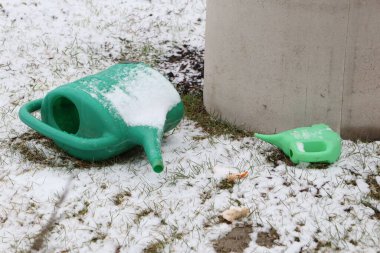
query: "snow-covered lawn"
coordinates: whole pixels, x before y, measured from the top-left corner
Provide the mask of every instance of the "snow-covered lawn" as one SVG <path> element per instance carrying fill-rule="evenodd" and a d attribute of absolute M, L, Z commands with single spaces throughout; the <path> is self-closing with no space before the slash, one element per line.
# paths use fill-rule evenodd
<path fill-rule="evenodd" d="M 175 45 L 184 45 L 201 50 L 204 46 L 205 12 L 206 4 L 204 0 L 114 0 L 110 1 L 90 0 L 40 0 L 30 1 L 2 0 L 0 4 L 0 246 L 0 252 L 27 252 L 31 250 L 47 252 L 211 252 L 222 247 L 221 241 L 231 240 L 228 233 L 242 227 L 248 242 L 235 238 L 238 243 L 248 245 L 244 252 L 312 252 L 316 251 L 375 252 L 380 251 L 380 143 L 343 142 L 343 151 L 340 161 L 326 168 L 318 168 L 305 164 L 294 167 L 282 161 L 271 161 L 277 155 L 272 146 L 254 138 L 232 139 L 225 136 L 213 137 L 196 127 L 196 123 L 186 119 L 173 131 L 166 134 L 162 148 L 166 169 L 161 175 L 154 173 L 141 150 L 134 150 L 107 163 L 89 164 L 71 158 L 60 151 L 48 140 L 36 134 L 21 123 L 16 114 L 23 103 L 44 96 L 50 89 L 103 69 L 124 58 L 147 61 L 166 73 L 183 71 L 180 66 L 173 65 L 169 71 L 161 68 L 168 65 L 159 61 L 164 56 L 173 54 Z M 230 224 L 220 218 L 220 214 L 232 206 L 248 207 L 250 211 L 249 217 Z M 248 177 L 234 184 L 223 184 L 223 173 L 233 168 L 238 171 L 249 171 Z M 176 82 L 183 82 L 183 72 L 180 77 Z"/>

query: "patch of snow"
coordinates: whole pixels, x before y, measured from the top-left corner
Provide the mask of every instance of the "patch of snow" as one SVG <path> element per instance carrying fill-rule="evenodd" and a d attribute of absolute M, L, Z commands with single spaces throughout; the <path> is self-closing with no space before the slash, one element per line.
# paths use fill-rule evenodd
<path fill-rule="evenodd" d="M 167 113 L 181 101 L 179 94 L 174 88 L 172 84 L 156 71 L 143 65 L 139 65 L 127 75 L 125 79 L 120 80 L 116 87 L 112 90 L 104 95 L 126 123 L 128 126 L 149 126 L 163 129 L 165 122 Z"/>
<path fill-rule="evenodd" d="M 13 181 L 17 188 L 33 188 L 33 191 L 29 192 L 30 198 L 36 201 L 41 202 L 46 202 L 50 199 L 55 197 L 64 191 L 70 178 L 68 175 L 63 175 L 60 177 L 58 177 L 48 171 L 37 171 L 31 175 L 25 174 L 17 175 L 10 175 L 9 179 Z"/>
<path fill-rule="evenodd" d="M 296 145 L 299 151 L 301 152 L 305 152 L 304 148 L 304 144 L 300 142 L 297 142 Z"/>
<path fill-rule="evenodd" d="M 220 179 L 225 178 L 230 174 L 234 173 L 238 173 L 239 171 L 235 168 L 228 167 L 217 164 L 213 167 L 214 177 Z"/>
<path fill-rule="evenodd" d="M 0 107 L 4 106 L 9 103 L 9 97 L 5 95 L 0 95 Z"/>
<path fill-rule="evenodd" d="M 362 191 L 364 193 L 369 193 L 370 191 L 368 184 L 366 183 L 364 179 L 357 179 L 356 182 L 357 186 L 361 192 Z"/>
<path fill-rule="evenodd" d="M 143 153 L 128 153 L 110 163 L 82 166 L 80 161 L 62 167 L 64 153 L 34 136 L 35 140 L 20 137 L 29 129 L 19 121 L 17 114 L 19 106 L 32 99 L 43 97 L 50 89 L 109 67 L 124 55 L 128 55 L 139 45 L 148 56 L 152 45 L 165 52 L 174 43 L 186 43 L 196 48 L 204 45 L 205 1 L 173 0 L 140 0 L 84 1 L 2 0 L 0 7 L 0 117 L 0 252 L 29 251 L 36 237 L 56 210 L 57 220 L 47 236 L 41 251 L 56 252 L 141 252 L 150 245 L 160 243 L 163 252 L 214 252 L 212 242 L 228 233 L 234 225 L 219 222 L 218 215 L 231 206 L 245 206 L 253 212 L 246 218 L 253 226 L 252 240 L 245 252 L 286 252 L 313 251 L 324 242 L 332 245 L 319 250 L 349 252 L 375 252 L 380 244 L 380 223 L 373 216 L 373 210 L 363 205 L 362 200 L 368 198 L 368 187 L 364 181 L 370 175 L 375 175 L 379 183 L 378 169 L 380 162 L 378 153 L 380 142 L 366 143 L 343 141 L 341 158 L 326 169 L 314 169 L 281 165 L 275 167 L 265 154 L 272 146 L 254 138 L 232 140 L 224 136 L 201 139 L 195 137 L 207 135 L 192 122 L 185 119 L 177 129 L 166 134 L 161 146 L 166 169 L 162 174 L 153 173 Z M 220 179 L 215 176 L 214 169 L 217 165 L 242 171 L 249 170 L 249 176 L 238 182 L 230 189 L 219 189 Z M 272 227 L 279 235 L 278 245 L 270 249 L 258 245 L 256 241 L 258 232 L 268 231 Z M 67 195 L 60 208 L 56 208 L 57 199 L 64 189 L 68 180 L 72 180 Z M 28 144 L 18 149 L 10 146 L 15 138 Z M 379 209 L 379 201 L 371 200 L 374 204 Z M 179 82 L 186 80 L 181 73 Z"/>

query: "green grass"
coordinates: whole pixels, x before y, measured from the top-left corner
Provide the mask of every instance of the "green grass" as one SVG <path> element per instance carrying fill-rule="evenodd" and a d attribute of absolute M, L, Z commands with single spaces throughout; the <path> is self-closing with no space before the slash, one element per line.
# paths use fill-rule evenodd
<path fill-rule="evenodd" d="M 207 112 L 203 103 L 203 98 L 202 94 L 187 94 L 182 96 L 182 100 L 185 106 L 185 111 L 187 118 L 196 122 L 198 127 L 200 127 L 211 136 L 229 135 L 231 138 L 238 139 L 252 136 L 254 133 L 239 129 L 231 124 L 227 122 L 222 120 L 218 117 L 211 115 Z"/>

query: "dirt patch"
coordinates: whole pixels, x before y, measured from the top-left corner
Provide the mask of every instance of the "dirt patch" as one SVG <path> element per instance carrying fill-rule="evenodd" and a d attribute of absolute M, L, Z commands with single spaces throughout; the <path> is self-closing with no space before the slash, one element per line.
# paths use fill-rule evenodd
<path fill-rule="evenodd" d="M 333 247 L 332 243 L 330 242 L 318 241 L 317 239 L 313 240 L 317 242 L 317 245 L 315 249 L 315 252 L 330 252 L 338 250 L 338 248 Z"/>
<path fill-rule="evenodd" d="M 122 191 L 124 192 L 121 192 L 114 196 L 113 201 L 113 202 L 115 205 L 119 205 L 122 204 L 127 197 L 131 197 L 132 196 L 130 192 L 126 191 Z"/>
<path fill-rule="evenodd" d="M 193 47 L 185 44 L 181 46 L 176 46 L 164 57 L 159 61 L 158 66 L 159 70 L 166 75 L 169 80 L 174 84 L 175 84 L 178 91 L 181 95 L 192 94 L 200 94 L 202 91 L 202 85 L 204 78 L 204 49 Z"/>
<path fill-rule="evenodd" d="M 32 130 L 30 130 L 19 136 L 8 140 L 8 146 L 13 150 L 21 154 L 23 159 L 32 163 L 52 167 L 59 167 L 73 169 L 80 168 L 84 169 L 91 168 L 99 168 L 116 164 L 121 164 L 134 159 L 141 159 L 144 153 L 141 147 L 137 147 L 126 152 L 120 155 L 102 162 L 94 162 L 84 161 L 71 156 L 66 153 L 57 146 L 55 144 L 52 140 L 47 138 Z"/>
<path fill-rule="evenodd" d="M 266 160 L 270 163 L 271 163 L 276 167 L 283 163 L 284 163 L 289 166 L 295 166 L 295 164 L 279 149 L 275 147 L 274 147 L 263 153 L 266 157 Z"/>
<path fill-rule="evenodd" d="M 158 242 L 154 243 L 150 245 L 142 251 L 145 253 L 157 253 L 162 251 L 165 245 L 164 246 L 164 242 Z"/>
<path fill-rule="evenodd" d="M 247 248 L 251 240 L 250 234 L 253 232 L 252 226 L 248 225 L 245 225 L 247 226 L 233 228 L 226 236 L 214 242 L 214 248 L 217 253 L 228 253 L 232 252 L 241 253 Z"/>
<path fill-rule="evenodd" d="M 274 147 L 262 153 L 266 156 L 266 160 L 270 163 L 271 163 L 276 167 L 284 163 L 288 166 L 296 166 L 285 153 L 281 150 L 275 147 Z M 327 169 L 330 165 L 331 164 L 325 163 L 310 163 L 307 167 L 307 168 L 312 169 Z"/>
<path fill-rule="evenodd" d="M 345 180 L 345 182 L 347 185 L 351 185 L 356 187 L 357 185 L 357 184 L 356 180 L 352 179 L 350 180 Z"/>
<path fill-rule="evenodd" d="M 380 220 L 380 211 L 377 210 L 377 212 L 376 210 L 374 215 L 372 215 L 373 220 L 374 219 Z"/>
<path fill-rule="evenodd" d="M 235 182 L 233 181 L 231 181 L 227 179 L 222 179 L 218 185 L 217 187 L 222 190 L 229 190 L 233 188 L 235 184 Z"/>
<path fill-rule="evenodd" d="M 328 163 L 310 163 L 307 168 L 312 169 L 326 169 L 331 165 Z"/>
<path fill-rule="evenodd" d="M 367 185 L 368 184 L 370 191 L 369 196 L 374 199 L 379 200 L 380 200 L 380 186 L 377 182 L 376 177 L 376 175 L 369 175 L 366 181 Z"/>
<path fill-rule="evenodd" d="M 271 248 L 278 244 L 275 241 L 279 239 L 280 238 L 277 232 L 274 228 L 271 228 L 269 232 L 260 232 L 258 233 L 256 243 L 259 245 L 267 248 Z"/>

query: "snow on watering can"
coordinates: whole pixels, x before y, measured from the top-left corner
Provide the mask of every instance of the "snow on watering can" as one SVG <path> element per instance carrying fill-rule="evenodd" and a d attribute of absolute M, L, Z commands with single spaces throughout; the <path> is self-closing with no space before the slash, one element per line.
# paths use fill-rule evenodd
<path fill-rule="evenodd" d="M 339 157 L 341 153 L 341 137 L 328 126 L 324 124 L 320 124 L 309 127 L 305 127 L 294 129 L 271 135 L 255 134 L 256 137 L 272 144 L 278 147 L 290 158 L 292 162 L 297 164 L 300 162 L 319 162 L 334 163 Z"/>
<path fill-rule="evenodd" d="M 119 63 L 97 74 L 85 77 L 76 81 L 59 87 L 49 92 L 44 98 L 29 102 L 20 109 L 19 116 L 23 122 L 41 134 L 53 139 L 57 145 L 71 155 L 84 160 L 93 161 L 103 160 L 119 154 L 137 145 L 143 146 L 149 161 L 156 173 L 161 172 L 164 168 L 161 152 L 161 141 L 163 133 L 176 127 L 183 117 L 184 111 L 183 104 L 178 93 L 169 81 L 156 71 L 142 63 Z M 41 110 L 41 121 L 30 114 L 36 110 Z"/>

